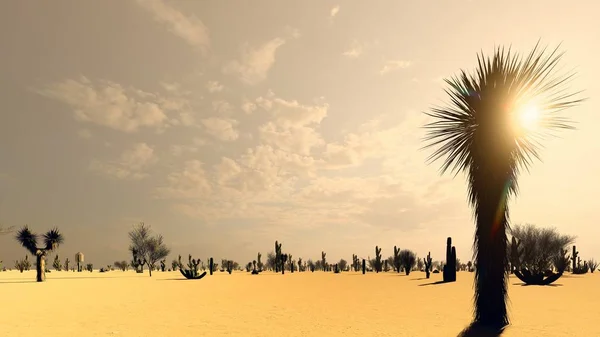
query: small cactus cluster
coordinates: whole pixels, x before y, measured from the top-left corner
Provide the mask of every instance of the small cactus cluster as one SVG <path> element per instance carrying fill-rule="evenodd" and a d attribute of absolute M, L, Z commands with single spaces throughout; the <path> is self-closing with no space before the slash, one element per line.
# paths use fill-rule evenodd
<path fill-rule="evenodd" d="M 201 260 L 199 259 L 193 259 L 191 254 L 189 254 L 188 257 L 188 267 L 187 269 L 183 269 L 181 266 L 179 269 L 182 274 L 187 279 L 199 279 L 205 276 L 206 272 L 204 271 L 203 273 L 199 273 L 198 268 L 199 264 L 200 266 Z M 182 266 L 181 259 L 181 255 L 179 255 L 179 259 L 178 263 L 180 267 L 181 265 Z M 211 259 L 211 265 L 212 263 L 212 257 Z"/>
<path fill-rule="evenodd" d="M 456 281 L 456 250 L 454 246 L 452 246 L 452 241 L 451 237 L 447 237 L 446 258 L 446 262 L 443 268 L 443 282 L 452 282 Z"/>
<path fill-rule="evenodd" d="M 357 255 L 353 254 L 352 257 L 352 265 L 355 272 L 358 272 L 360 267 L 359 268 L 360 263 Z"/>
<path fill-rule="evenodd" d="M 93 272 L 93 264 L 89 263 L 87 264 L 86 265 L 86 270 L 90 272 Z"/>

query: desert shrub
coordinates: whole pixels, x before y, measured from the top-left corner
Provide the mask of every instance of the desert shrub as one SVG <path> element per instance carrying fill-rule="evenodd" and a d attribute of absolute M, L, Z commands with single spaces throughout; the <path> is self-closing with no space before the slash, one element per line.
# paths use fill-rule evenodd
<path fill-rule="evenodd" d="M 536 227 L 530 223 L 525 225 L 515 225 L 511 230 L 511 236 L 516 238 L 520 245 L 519 260 L 521 269 L 526 269 L 534 273 L 543 273 L 555 267 L 563 267 L 560 263 L 560 257 L 567 246 L 574 242 L 575 237 L 561 234 L 554 228 L 550 228 Z M 553 265 L 559 261 L 559 266 Z"/>
<path fill-rule="evenodd" d="M 412 251 L 408 250 L 404 249 L 406 250 L 401 250 L 400 253 L 399 252 L 401 264 L 407 276 L 408 275 L 409 275 L 411 270 L 415 267 L 416 263 L 416 254 Z"/>
<path fill-rule="evenodd" d="M 93 264 L 87 264 L 86 266 L 86 270 L 90 272 L 94 271 L 93 270 Z"/>
<path fill-rule="evenodd" d="M 338 266 L 339 270 L 344 271 L 346 270 L 347 266 L 348 265 L 346 260 L 342 259 L 340 259 L 339 263 L 338 261 Z"/>
<path fill-rule="evenodd" d="M 592 259 L 590 259 L 589 261 L 588 259 L 588 264 L 591 273 L 595 273 L 593 272 L 598 268 L 599 264 L 596 260 Z"/>

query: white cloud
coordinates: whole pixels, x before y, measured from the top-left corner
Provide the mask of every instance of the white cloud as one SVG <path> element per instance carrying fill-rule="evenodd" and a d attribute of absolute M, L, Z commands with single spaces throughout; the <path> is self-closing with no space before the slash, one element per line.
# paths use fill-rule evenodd
<path fill-rule="evenodd" d="M 338 13 L 340 9 L 340 6 L 338 5 L 334 6 L 330 11 L 330 17 L 335 17 Z"/>
<path fill-rule="evenodd" d="M 206 85 L 207 90 L 211 93 L 215 93 L 220 92 L 224 89 L 224 86 L 217 81 L 209 81 Z"/>
<path fill-rule="evenodd" d="M 349 58 L 357 58 L 362 55 L 364 50 L 364 46 L 356 40 L 354 40 L 348 49 L 341 54 Z"/>
<path fill-rule="evenodd" d="M 120 179 L 124 179 L 141 180 L 149 175 L 144 171 L 156 162 L 157 158 L 152 147 L 145 143 L 136 143 L 129 149 L 122 153 L 119 160 L 105 163 L 97 160 L 92 161 L 89 168 L 94 171 Z"/>
<path fill-rule="evenodd" d="M 242 111 L 246 113 L 246 114 L 250 114 L 254 111 L 256 110 L 257 106 L 256 104 L 250 101 L 246 100 L 242 103 L 241 107 Z"/>
<path fill-rule="evenodd" d="M 223 72 L 227 74 L 233 74 L 238 76 L 240 80 L 248 84 L 253 85 L 265 80 L 268 72 L 275 62 L 275 54 L 278 48 L 287 42 L 281 38 L 275 38 L 256 48 L 250 48 L 247 44 L 242 47 L 242 54 L 240 59 L 231 61 L 223 67 Z"/>
<path fill-rule="evenodd" d="M 165 111 L 179 105 L 169 106 L 171 101 L 161 98 L 154 94 L 135 89 L 126 89 L 120 85 L 109 81 L 101 81 L 96 85 L 86 78 L 82 77 L 78 80 L 69 79 L 58 83 L 52 84 L 43 89 L 36 90 L 39 94 L 62 102 L 68 105 L 73 109 L 76 119 L 83 122 L 89 122 L 125 132 L 134 132 L 143 127 L 160 129 L 166 125 L 167 119 Z"/>
<path fill-rule="evenodd" d="M 403 69 L 410 67 L 413 64 L 409 61 L 403 60 L 388 60 L 384 65 L 380 71 L 380 74 L 383 75 L 392 71 Z"/>
<path fill-rule="evenodd" d="M 201 124 L 203 125 L 206 132 L 216 138 L 222 141 L 233 141 L 239 138 L 239 132 L 235 127 L 238 123 L 237 121 L 232 119 L 224 118 L 211 117 L 211 118 L 202 119 Z"/>
<path fill-rule="evenodd" d="M 212 109 L 220 115 L 225 115 L 232 111 L 233 110 L 233 106 L 228 102 L 224 100 L 217 100 L 212 102 Z"/>
<path fill-rule="evenodd" d="M 207 28 L 200 19 L 193 15 L 185 15 L 180 11 L 171 6 L 170 2 L 162 0 L 136 0 L 138 4 L 153 14 L 155 20 L 166 25 L 170 32 L 186 41 L 190 45 L 204 52 L 208 50 L 210 43 L 209 32 Z"/>

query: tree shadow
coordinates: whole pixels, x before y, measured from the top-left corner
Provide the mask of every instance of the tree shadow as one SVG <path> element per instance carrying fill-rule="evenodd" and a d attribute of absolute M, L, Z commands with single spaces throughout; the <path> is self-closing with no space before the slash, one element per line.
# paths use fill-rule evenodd
<path fill-rule="evenodd" d="M 413 279 L 410 280 L 424 280 L 428 278 L 423 277 L 421 278 Z"/>
<path fill-rule="evenodd" d="M 500 336 L 504 332 L 504 328 L 500 329 L 493 329 L 481 326 L 481 325 L 476 323 L 472 323 L 468 326 L 457 335 L 457 337 L 496 337 Z"/>
<path fill-rule="evenodd" d="M 446 282 L 442 280 L 438 281 L 430 283 L 421 284 L 418 286 L 423 286 L 436 285 L 448 283 L 454 283 L 452 282 Z"/>
<path fill-rule="evenodd" d="M 563 286 L 563 284 L 555 284 L 555 283 L 544 285 L 531 284 L 521 283 L 513 283 L 512 285 L 529 286 L 535 286 L 552 287 L 556 287 Z"/>

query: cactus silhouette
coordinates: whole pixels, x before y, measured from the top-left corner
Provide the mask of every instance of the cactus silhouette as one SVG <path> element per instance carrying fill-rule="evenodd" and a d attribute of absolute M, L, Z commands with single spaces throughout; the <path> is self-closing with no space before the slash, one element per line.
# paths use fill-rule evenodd
<path fill-rule="evenodd" d="M 377 273 L 381 272 L 382 268 L 381 253 L 381 247 L 380 249 L 377 245 L 375 248 L 375 268 Z"/>
<path fill-rule="evenodd" d="M 432 265 L 432 260 L 430 256 L 430 252 L 429 251 L 427 257 L 422 260 L 424 260 L 424 264 L 426 276 L 426 278 L 430 278 L 430 274 Z"/>
<path fill-rule="evenodd" d="M 454 246 L 452 246 L 452 241 L 451 237 L 447 237 L 446 258 L 446 262 L 443 268 L 443 282 L 452 282 L 456 281 L 456 251 Z"/>
<path fill-rule="evenodd" d="M 202 272 L 204 273 L 199 273 L 198 269 L 198 265 L 201 263 L 201 259 L 192 259 L 192 255 L 190 253 L 188 256 L 188 267 L 187 269 L 183 269 L 183 265 L 181 261 L 181 255 L 179 255 L 179 260 L 178 262 L 179 266 L 179 270 L 183 276 L 187 279 L 200 279 L 207 275 L 206 271 Z M 211 265 L 212 263 L 212 257 L 211 259 Z"/>
<path fill-rule="evenodd" d="M 394 247 L 394 253 L 393 257 L 394 267 L 397 273 L 400 273 L 401 269 L 400 253 L 400 249 L 395 246 Z"/>

